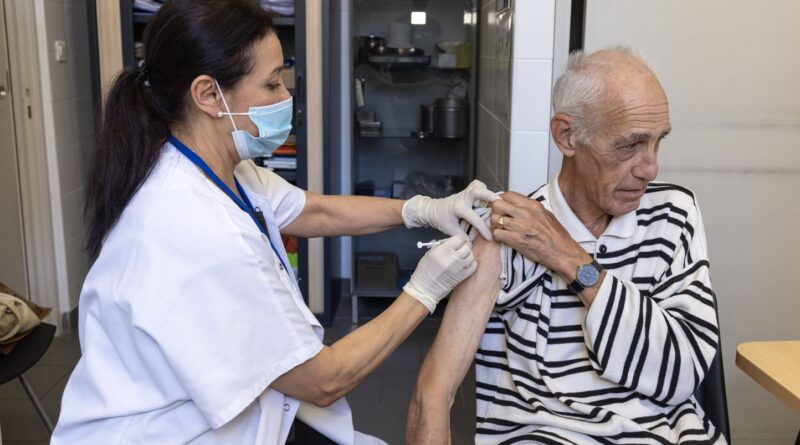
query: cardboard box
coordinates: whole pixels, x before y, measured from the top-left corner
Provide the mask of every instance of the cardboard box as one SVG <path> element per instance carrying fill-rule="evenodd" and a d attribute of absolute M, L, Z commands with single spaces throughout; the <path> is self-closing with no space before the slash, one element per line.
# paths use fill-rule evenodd
<path fill-rule="evenodd" d="M 394 253 L 384 252 L 360 252 L 357 257 L 356 266 L 356 287 L 359 289 L 373 289 L 392 290 L 397 288 L 398 270 L 398 261 L 397 257 Z"/>

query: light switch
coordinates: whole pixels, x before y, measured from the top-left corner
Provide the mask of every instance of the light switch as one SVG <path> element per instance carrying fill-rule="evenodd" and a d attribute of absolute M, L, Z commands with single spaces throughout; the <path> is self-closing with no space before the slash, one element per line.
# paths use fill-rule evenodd
<path fill-rule="evenodd" d="M 54 41 L 55 57 L 56 62 L 67 62 L 68 58 L 67 45 L 65 41 L 59 41 Z"/>

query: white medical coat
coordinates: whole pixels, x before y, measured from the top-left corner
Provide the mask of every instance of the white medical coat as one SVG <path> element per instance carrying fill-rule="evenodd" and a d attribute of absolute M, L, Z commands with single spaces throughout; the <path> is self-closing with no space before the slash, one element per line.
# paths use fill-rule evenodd
<path fill-rule="evenodd" d="M 338 443 L 376 443 L 353 430 L 350 410 L 344 398 L 324 409 L 297 400 L 269 387 L 276 378 L 316 355 L 322 348 L 322 327 L 304 303 L 291 270 L 286 270 L 253 220 L 172 145 L 166 144 L 157 165 L 131 200 L 107 238 L 83 285 L 79 307 L 79 331 L 82 355 L 65 388 L 59 420 L 51 444 L 284 444 L 295 415 Z M 276 249 L 288 265 L 279 232 L 299 215 L 305 205 L 305 192 L 248 160 L 238 165 L 235 174 L 254 205 L 263 211 Z"/>

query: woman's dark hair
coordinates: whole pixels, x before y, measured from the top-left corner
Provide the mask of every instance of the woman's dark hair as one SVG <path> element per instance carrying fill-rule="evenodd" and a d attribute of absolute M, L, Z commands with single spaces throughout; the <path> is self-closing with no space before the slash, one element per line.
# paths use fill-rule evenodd
<path fill-rule="evenodd" d="M 138 67 L 128 67 L 119 74 L 108 92 L 91 165 L 85 211 L 87 226 L 86 248 L 92 260 L 98 256 L 105 238 L 120 217 L 127 204 L 152 170 L 173 125 L 184 122 L 188 110 L 189 90 L 194 79 L 205 74 L 215 78 L 224 90 L 232 88 L 254 67 L 253 47 L 274 29 L 271 14 L 260 7 L 256 0 L 170 0 L 165 3 L 145 30 L 144 39 L 145 61 Z"/>

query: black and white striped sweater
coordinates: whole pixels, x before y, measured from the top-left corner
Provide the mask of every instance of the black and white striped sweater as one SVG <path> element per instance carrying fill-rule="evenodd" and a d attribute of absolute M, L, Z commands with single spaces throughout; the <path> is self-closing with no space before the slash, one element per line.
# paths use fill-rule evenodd
<path fill-rule="evenodd" d="M 555 180 L 530 195 L 552 212 L 573 238 L 608 271 L 589 310 L 555 273 L 523 257 L 507 246 L 501 247 L 501 261 L 505 279 L 476 356 L 477 413 L 476 444 L 517 443 L 576 444 L 725 444 L 725 439 L 707 419 L 692 395 L 702 380 L 716 352 L 719 337 L 715 298 L 710 281 L 705 234 L 700 212 L 693 194 L 680 186 L 664 183 L 650 183 L 636 212 L 613 218 L 604 234 L 596 239 L 570 210 Z"/>

